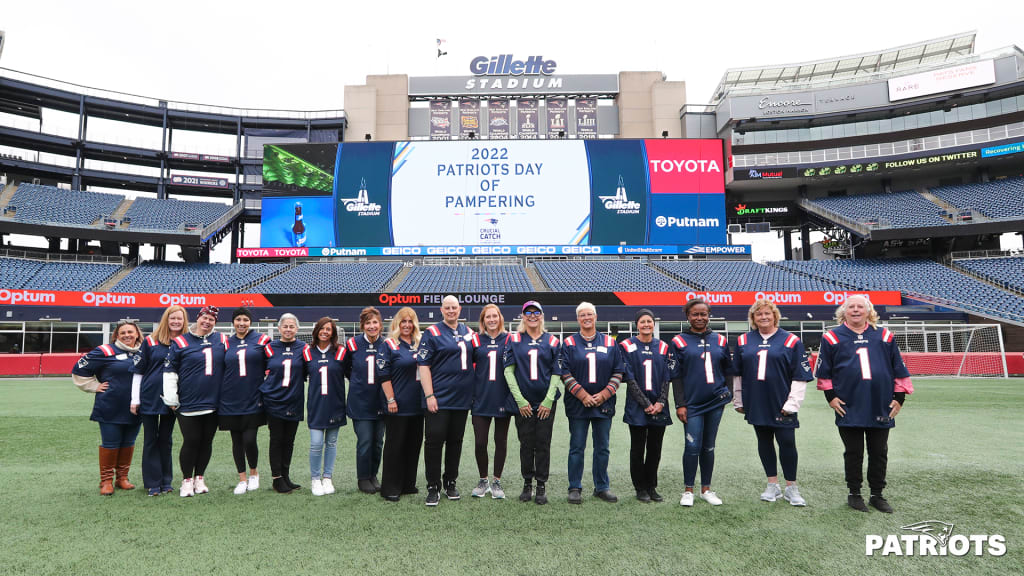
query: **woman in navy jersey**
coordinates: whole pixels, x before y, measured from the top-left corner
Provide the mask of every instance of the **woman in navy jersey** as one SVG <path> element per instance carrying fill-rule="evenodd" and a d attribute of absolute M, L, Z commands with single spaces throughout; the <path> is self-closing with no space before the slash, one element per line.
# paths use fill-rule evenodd
<path fill-rule="evenodd" d="M 224 377 L 218 412 L 220 430 L 231 431 L 232 453 L 239 479 L 234 491 L 235 496 L 259 489 L 257 435 L 259 427 L 266 422 L 260 399 L 259 387 L 263 381 L 266 365 L 266 359 L 263 348 L 270 342 L 270 338 L 251 329 L 252 314 L 246 307 L 240 307 L 232 312 L 233 335 L 228 338 L 228 350 L 225 355 Z M 248 459 L 248 477 L 246 473 L 246 463 Z"/>
<path fill-rule="evenodd" d="M 183 334 L 188 325 L 187 311 L 182 306 L 174 305 L 165 309 L 157 326 L 151 335 L 143 339 L 140 349 L 140 361 L 135 365 L 132 386 L 132 412 L 141 415 L 144 433 L 142 460 L 143 482 L 149 496 L 154 496 L 172 491 L 173 473 L 172 447 L 175 418 L 174 414 L 161 399 L 164 363 L 167 357 L 172 339 Z"/>
<path fill-rule="evenodd" d="M 830 406 L 836 413 L 835 421 L 844 445 L 845 478 L 849 490 L 848 506 L 860 511 L 869 511 L 861 495 L 865 444 L 868 454 L 867 479 L 871 493 L 869 504 L 881 512 L 892 513 L 893 509 L 882 495 L 886 484 L 888 437 L 907 395 L 913 393 L 913 386 L 892 332 L 888 328 L 877 328 L 878 315 L 870 301 L 863 295 L 850 296 L 836 311 L 837 328 L 827 331 L 823 336 L 816 368 L 817 387 L 824 392 Z"/>
<path fill-rule="evenodd" d="M 426 506 L 434 506 L 438 504 L 442 487 L 448 500 L 458 500 L 460 495 L 456 485 L 468 412 L 472 406 L 474 386 L 472 358 L 473 350 L 473 332 L 458 320 L 462 309 L 457 298 L 451 295 L 444 297 L 441 308 L 443 322 L 431 326 L 424 334 L 418 350 L 421 383 L 425 400 L 425 438 L 424 457 L 428 493 L 426 500 Z M 444 475 L 441 474 L 442 451 L 444 454 Z"/>
<path fill-rule="evenodd" d="M 357 438 L 356 455 L 357 487 L 361 492 L 373 494 L 380 490 L 380 484 L 377 477 L 383 448 L 385 426 L 383 421 L 378 360 L 384 343 L 381 336 L 382 320 L 380 312 L 375 307 L 367 307 L 360 312 L 360 334 L 347 340 L 344 362 L 345 374 L 349 381 L 348 397 L 346 410 Z"/>
<path fill-rule="evenodd" d="M 392 320 L 389 334 L 383 353 L 384 365 L 381 386 L 387 411 L 385 417 L 386 436 L 382 459 L 381 496 L 388 501 L 397 502 L 402 494 L 417 494 L 416 479 L 421 447 L 423 442 L 423 393 L 419 381 L 417 359 L 417 350 L 421 337 L 417 315 L 412 308 L 404 307 L 398 311 Z"/>
<path fill-rule="evenodd" d="M 311 490 L 314 496 L 334 494 L 335 490 L 332 480 L 336 457 L 337 440 L 340 428 L 346 424 L 346 410 L 344 376 L 344 360 L 346 348 L 338 345 L 337 327 L 330 317 L 321 317 L 313 329 L 313 344 L 310 348 L 310 360 L 306 366 L 309 383 L 307 403 L 307 421 L 310 432 L 310 448 L 309 455 L 311 479 Z"/>
<path fill-rule="evenodd" d="M 72 380 L 79 389 L 96 394 L 90 419 L 99 423 L 101 438 L 99 453 L 100 479 L 100 495 L 113 495 L 115 474 L 117 488 L 127 490 L 135 488 L 127 479 L 136 439 L 141 423 L 140 419 L 130 408 L 133 375 L 132 369 L 140 359 L 139 345 L 142 335 L 134 322 L 122 321 L 117 324 L 114 333 L 114 341 L 110 344 L 103 344 L 79 359 L 72 371 Z"/>
<path fill-rule="evenodd" d="M 288 493 L 302 487 L 291 481 L 289 473 L 294 446 L 294 439 L 299 424 L 303 419 L 305 382 L 307 374 L 307 364 L 311 359 L 310 347 L 297 339 L 298 319 L 294 314 L 284 313 L 278 323 L 280 338 L 267 344 L 263 349 L 267 359 L 267 375 L 260 387 L 270 435 L 269 454 L 274 490 L 280 493 Z"/>
<path fill-rule="evenodd" d="M 754 428 L 758 443 L 758 451 L 767 479 L 767 487 L 760 497 L 762 501 L 775 502 L 780 496 L 795 506 L 807 505 L 797 486 L 797 450 L 794 430 L 799 427 L 797 415 L 805 395 L 806 383 L 812 379 L 803 344 L 797 336 L 779 328 L 781 313 L 773 302 L 762 299 L 755 302 L 749 310 L 748 318 L 751 331 L 740 336 L 733 356 L 734 366 L 734 406 Z M 777 464 L 780 460 L 786 484 L 785 493 L 779 486 Z M 775 442 L 780 446 L 776 460 Z"/>
<path fill-rule="evenodd" d="M 502 366 L 505 346 L 508 335 L 504 330 L 504 319 L 498 306 L 489 303 L 482 309 L 479 320 L 479 333 L 474 336 L 475 387 L 471 421 L 473 426 L 475 442 L 475 454 L 480 480 L 471 493 L 472 497 L 484 497 L 489 491 L 493 499 L 503 499 L 505 495 L 500 481 L 507 453 L 507 441 L 511 415 L 509 408 L 511 399 L 508 387 L 504 380 Z M 488 482 L 488 440 L 490 424 L 493 418 L 495 428 L 494 439 L 495 444 L 493 481 Z"/>
<path fill-rule="evenodd" d="M 683 310 L 690 326 L 689 330 L 673 338 L 671 349 L 676 361 L 673 376 L 673 391 L 677 417 L 683 422 L 686 439 L 683 458 L 685 488 L 680 500 L 681 506 L 692 506 L 694 502 L 694 487 L 698 465 L 701 473 L 701 498 L 713 506 L 721 505 L 722 501 L 711 488 L 717 433 L 725 405 L 733 398 L 726 381 L 727 376 L 731 376 L 731 358 L 726 337 L 709 330 L 710 307 L 700 298 L 688 301 Z"/>
<path fill-rule="evenodd" d="M 522 318 L 515 332 L 509 336 L 504 359 L 504 377 L 514 401 L 517 433 L 520 444 L 520 462 L 524 485 L 518 500 L 528 502 L 532 499 L 539 505 L 547 504 L 546 485 L 549 477 L 550 463 L 550 447 L 555 413 L 561 380 L 558 369 L 558 361 L 560 350 L 559 340 L 545 331 L 544 314 L 541 304 L 535 301 L 528 301 L 523 305 Z M 536 479 L 536 493 L 532 487 Z"/>
<path fill-rule="evenodd" d="M 642 502 L 662 502 L 663 498 L 657 491 L 659 467 L 665 430 L 672 422 L 667 399 L 670 386 L 670 365 L 672 358 L 667 344 L 654 337 L 655 319 L 651 310 L 643 309 L 637 312 L 635 319 L 638 334 L 621 342 L 627 378 L 627 392 L 623 420 L 629 427 L 631 441 L 630 456 L 630 473 L 637 499 Z"/>
<path fill-rule="evenodd" d="M 213 306 L 207 306 L 201 309 L 194 326 L 189 332 L 173 339 L 164 365 L 163 384 L 163 400 L 171 409 L 176 411 L 182 438 L 182 446 L 178 457 L 183 477 L 179 494 L 182 498 L 209 492 L 205 483 L 204 474 L 212 454 L 212 445 L 217 427 L 217 410 L 223 377 L 224 356 L 228 345 L 228 336 L 214 331 L 219 310 Z"/>
<path fill-rule="evenodd" d="M 614 338 L 596 330 L 597 311 L 591 303 L 583 302 L 576 309 L 579 332 L 564 339 L 561 349 L 559 366 L 566 390 L 565 409 L 569 420 L 570 442 L 568 461 L 569 488 L 568 503 L 582 504 L 582 478 L 588 429 L 592 427 L 594 441 L 592 471 L 594 486 L 594 496 L 606 502 L 613 503 L 619 500 L 611 491 L 608 473 L 610 425 L 615 412 L 616 394 L 625 371 L 620 350 Z"/>

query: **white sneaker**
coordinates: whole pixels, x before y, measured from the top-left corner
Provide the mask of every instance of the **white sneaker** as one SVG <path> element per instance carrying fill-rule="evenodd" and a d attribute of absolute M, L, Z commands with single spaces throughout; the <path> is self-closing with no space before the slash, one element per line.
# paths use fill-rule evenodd
<path fill-rule="evenodd" d="M 204 494 L 209 492 L 209 490 L 205 483 L 203 476 L 196 476 L 194 480 L 194 493 L 198 495 L 199 494 Z"/>
<path fill-rule="evenodd" d="M 806 500 L 800 495 L 799 490 L 796 484 L 786 486 L 784 495 L 784 499 L 794 506 L 800 506 L 798 507 L 806 506 Z"/>
<path fill-rule="evenodd" d="M 234 495 L 241 495 L 246 493 L 248 489 L 248 483 L 245 481 L 240 481 L 236 486 L 233 491 Z"/>
<path fill-rule="evenodd" d="M 322 484 L 322 480 L 318 478 L 313 478 L 311 481 L 311 491 L 314 496 L 323 496 L 325 493 Z"/>
<path fill-rule="evenodd" d="M 700 497 L 707 502 L 713 506 L 722 505 L 722 501 L 715 492 L 709 490 L 701 493 Z"/>
<path fill-rule="evenodd" d="M 481 478 L 473 489 L 471 493 L 472 497 L 480 498 L 486 495 L 490 490 L 490 486 L 487 478 Z"/>
<path fill-rule="evenodd" d="M 760 500 L 768 502 L 774 502 L 783 494 L 778 483 L 768 483 L 766 488 L 764 492 L 760 494 Z"/>
<path fill-rule="evenodd" d="M 684 491 L 679 502 L 681 506 L 692 507 L 694 503 L 694 493 L 689 491 Z"/>
<path fill-rule="evenodd" d="M 332 478 L 322 478 L 321 484 L 325 495 L 335 494 L 335 488 L 333 485 Z"/>
<path fill-rule="evenodd" d="M 183 479 L 182 482 L 179 493 L 180 497 L 190 497 L 194 496 L 194 492 L 193 483 L 192 479 Z"/>
<path fill-rule="evenodd" d="M 248 477 L 247 486 L 247 491 L 255 491 L 259 489 L 259 475 L 252 475 Z"/>

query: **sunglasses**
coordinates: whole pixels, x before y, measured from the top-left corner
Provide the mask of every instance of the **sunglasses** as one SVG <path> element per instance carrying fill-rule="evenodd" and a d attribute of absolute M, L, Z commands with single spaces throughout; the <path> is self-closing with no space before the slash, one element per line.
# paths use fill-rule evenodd
<path fill-rule="evenodd" d="M 524 317 L 525 316 L 529 316 L 538 317 L 543 315 L 543 312 L 535 310 L 532 310 L 523 312 Z"/>

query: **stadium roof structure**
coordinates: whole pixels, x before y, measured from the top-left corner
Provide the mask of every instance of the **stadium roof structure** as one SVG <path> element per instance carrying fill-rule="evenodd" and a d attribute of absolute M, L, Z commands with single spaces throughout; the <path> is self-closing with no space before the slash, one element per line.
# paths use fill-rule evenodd
<path fill-rule="evenodd" d="M 975 47 L 976 31 L 962 33 L 877 51 L 826 59 L 781 65 L 762 66 L 727 69 L 713 94 L 712 103 L 718 103 L 728 94 L 799 89 L 809 87 L 832 86 L 888 77 L 905 70 L 918 69 L 944 65 L 961 60 L 972 55 Z"/>

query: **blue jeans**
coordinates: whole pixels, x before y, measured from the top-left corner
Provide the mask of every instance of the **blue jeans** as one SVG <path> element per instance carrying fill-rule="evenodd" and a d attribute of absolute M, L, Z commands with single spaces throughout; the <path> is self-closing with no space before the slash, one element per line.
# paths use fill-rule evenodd
<path fill-rule="evenodd" d="M 115 424 L 99 422 L 101 437 L 101 447 L 116 450 L 120 448 L 133 447 L 137 436 L 141 427 L 141 421 L 133 424 Z"/>
<path fill-rule="evenodd" d="M 377 477 L 382 455 L 385 426 L 384 420 L 360 420 L 352 419 L 353 428 L 357 438 L 356 453 L 356 464 L 357 478 L 361 480 Z"/>
<path fill-rule="evenodd" d="M 332 478 L 336 457 L 337 440 L 340 428 L 336 427 L 324 430 L 310 429 L 310 470 L 312 479 Z"/>
<path fill-rule="evenodd" d="M 585 419 L 569 418 L 570 444 L 568 460 L 569 489 L 582 489 L 582 480 L 588 427 L 592 429 L 593 448 L 592 471 L 595 491 L 603 491 L 611 488 L 608 476 L 609 448 L 609 438 L 612 419 Z"/>
<path fill-rule="evenodd" d="M 710 486 L 714 465 L 714 449 L 719 426 L 724 410 L 724 406 L 696 416 L 688 415 L 687 421 L 684 425 L 686 440 L 683 456 L 684 482 L 686 487 L 693 488 L 699 463 L 702 486 Z"/>

